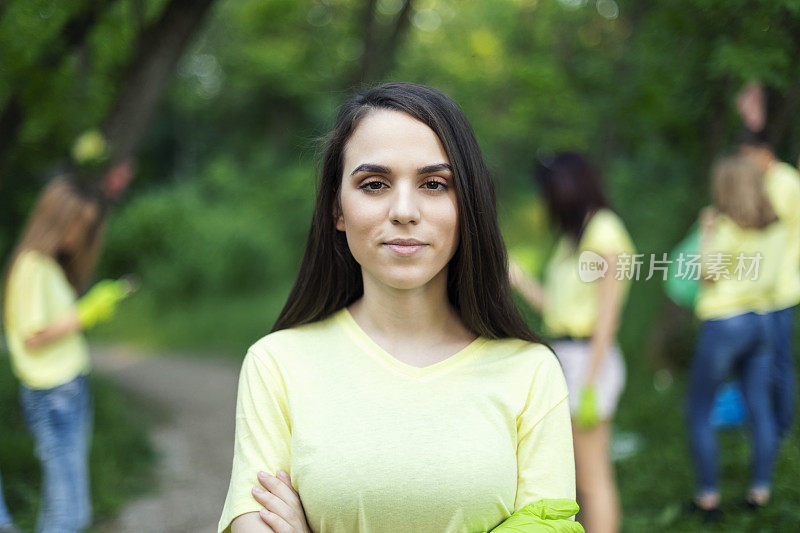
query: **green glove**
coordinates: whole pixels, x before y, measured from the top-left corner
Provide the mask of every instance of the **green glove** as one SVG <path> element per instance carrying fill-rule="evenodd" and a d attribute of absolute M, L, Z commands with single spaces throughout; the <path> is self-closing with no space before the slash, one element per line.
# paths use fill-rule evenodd
<path fill-rule="evenodd" d="M 495 533 L 584 533 L 584 528 L 576 521 L 569 519 L 579 511 L 579 505 L 572 499 L 542 499 L 525 506 L 511 516 L 490 532 Z"/>
<path fill-rule="evenodd" d="M 132 291 L 131 284 L 126 280 L 119 280 L 105 279 L 94 285 L 77 303 L 77 311 L 79 322 L 84 329 L 89 328 L 102 321 L 108 320 L 113 316 L 117 304 Z"/>
<path fill-rule="evenodd" d="M 581 390 L 577 411 L 575 415 L 575 421 L 578 426 L 583 429 L 590 429 L 599 423 L 600 419 L 595 386 L 587 383 Z"/>

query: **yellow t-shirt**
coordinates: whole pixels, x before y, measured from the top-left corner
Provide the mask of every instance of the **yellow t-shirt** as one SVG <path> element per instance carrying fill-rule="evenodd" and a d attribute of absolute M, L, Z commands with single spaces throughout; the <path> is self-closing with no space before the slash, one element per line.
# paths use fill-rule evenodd
<path fill-rule="evenodd" d="M 543 311 L 543 324 L 547 334 L 554 337 L 567 335 L 578 338 L 588 338 L 593 334 L 599 311 L 599 278 L 589 281 L 582 281 L 579 272 L 579 261 L 583 252 L 589 251 L 601 255 L 628 254 L 632 256 L 636 251 L 621 219 L 610 209 L 604 208 L 599 210 L 592 216 L 585 229 L 577 248 L 572 245 L 568 237 L 564 236 L 559 240 L 554 253 L 546 268 L 544 281 L 545 299 Z M 623 281 L 623 302 L 626 298 L 630 282 L 630 274 Z M 617 273 L 607 270 L 604 275 L 617 277 Z M 623 260 L 618 259 L 621 265 Z M 632 258 L 628 258 L 632 264 Z"/>
<path fill-rule="evenodd" d="M 696 316 L 702 320 L 722 319 L 748 312 L 764 312 L 769 310 L 774 301 L 775 288 L 781 273 L 783 251 L 786 246 L 786 229 L 781 221 L 776 222 L 762 229 L 742 228 L 726 215 L 720 214 L 711 230 L 712 233 L 707 250 L 702 250 L 703 276 L 718 278 L 712 282 L 701 282 L 695 309 Z"/>
<path fill-rule="evenodd" d="M 229 531 L 233 518 L 262 508 L 251 494 L 259 469 L 275 475 L 280 468 L 290 473 L 312 531 L 330 533 L 421 531 L 432 532 L 481 532 L 493 528 L 523 506 L 543 498 L 575 498 L 573 450 L 565 379 L 556 358 L 547 347 L 518 339 L 493 340 L 481 336 L 459 352 L 438 363 L 420 369 L 400 361 L 381 348 L 359 326 L 345 307 L 322 320 L 266 335 L 248 349 L 241 369 L 236 410 L 235 446 L 231 480 L 218 531 Z"/>
<path fill-rule="evenodd" d="M 84 336 L 79 332 L 68 334 L 38 349 L 28 350 L 23 341 L 74 308 L 77 296 L 59 264 L 48 255 L 28 249 L 17 258 L 9 275 L 8 292 L 5 296 L 5 303 L 8 314 L 4 326 L 11 357 L 12 371 L 27 388 L 47 389 L 66 383 L 79 375 L 88 373 L 90 368 L 89 350 Z"/>
<path fill-rule="evenodd" d="M 776 213 L 786 227 L 786 241 L 783 249 L 779 274 L 773 301 L 770 306 L 770 310 L 778 310 L 793 306 L 800 303 L 800 175 L 796 169 L 787 163 L 775 161 L 770 167 L 765 176 L 765 185 L 766 191 Z"/>

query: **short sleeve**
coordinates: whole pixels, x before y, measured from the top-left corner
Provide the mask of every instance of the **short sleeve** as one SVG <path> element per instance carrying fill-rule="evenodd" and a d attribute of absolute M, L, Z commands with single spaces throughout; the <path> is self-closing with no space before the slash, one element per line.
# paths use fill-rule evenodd
<path fill-rule="evenodd" d="M 571 425 L 567 389 L 563 372 L 554 354 L 544 346 L 539 346 L 541 362 L 535 371 L 525 407 L 517 420 L 517 453 L 518 475 L 514 512 L 529 504 L 544 498 L 562 498 L 575 499 L 575 473 Z"/>
<path fill-rule="evenodd" d="M 634 247 L 629 235 L 621 219 L 611 209 L 600 209 L 591 219 L 581 240 L 580 248 L 584 250 L 590 250 L 602 255 L 610 255 L 622 253 L 634 253 Z"/>
<path fill-rule="evenodd" d="M 251 491 L 254 486 L 259 486 L 257 472 L 262 470 L 274 475 L 281 469 L 290 473 L 291 424 L 284 382 L 278 367 L 271 354 L 254 346 L 246 354 L 239 377 L 236 411 L 234 454 L 230 484 L 217 531 L 230 531 L 230 523 L 237 517 L 246 513 L 259 511 L 262 507 L 253 497 Z"/>
<path fill-rule="evenodd" d="M 787 164 L 782 163 L 775 163 L 773 168 L 769 172 L 768 180 L 766 182 L 767 193 L 777 215 L 789 225 L 795 224 L 800 216 L 800 176 L 794 168 Z"/>
<path fill-rule="evenodd" d="M 50 320 L 47 297 L 48 269 L 44 259 L 35 252 L 29 251 L 18 257 L 12 282 L 10 284 L 8 297 L 9 324 L 23 341 L 35 333 L 45 328 Z"/>

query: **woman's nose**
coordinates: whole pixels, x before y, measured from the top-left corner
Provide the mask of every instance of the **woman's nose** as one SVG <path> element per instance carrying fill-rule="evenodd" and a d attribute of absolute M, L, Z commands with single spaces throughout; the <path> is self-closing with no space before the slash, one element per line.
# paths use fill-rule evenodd
<path fill-rule="evenodd" d="M 419 221 L 420 212 L 418 203 L 419 199 L 414 183 L 400 182 L 395 187 L 391 198 L 390 217 L 393 223 L 401 224 L 416 223 Z"/>

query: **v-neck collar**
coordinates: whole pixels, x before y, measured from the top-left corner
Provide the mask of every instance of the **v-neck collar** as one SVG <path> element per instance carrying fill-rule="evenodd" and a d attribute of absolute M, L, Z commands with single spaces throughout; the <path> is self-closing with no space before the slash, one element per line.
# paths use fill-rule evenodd
<path fill-rule="evenodd" d="M 433 364 L 422 367 L 411 365 L 401 361 L 386 351 L 371 338 L 355 320 L 348 308 L 344 307 L 336 312 L 337 318 L 357 344 L 367 353 L 380 362 L 405 375 L 417 378 L 426 378 L 440 374 L 458 365 L 474 356 L 477 350 L 485 344 L 489 339 L 480 335 L 465 347 L 443 360 Z"/>

